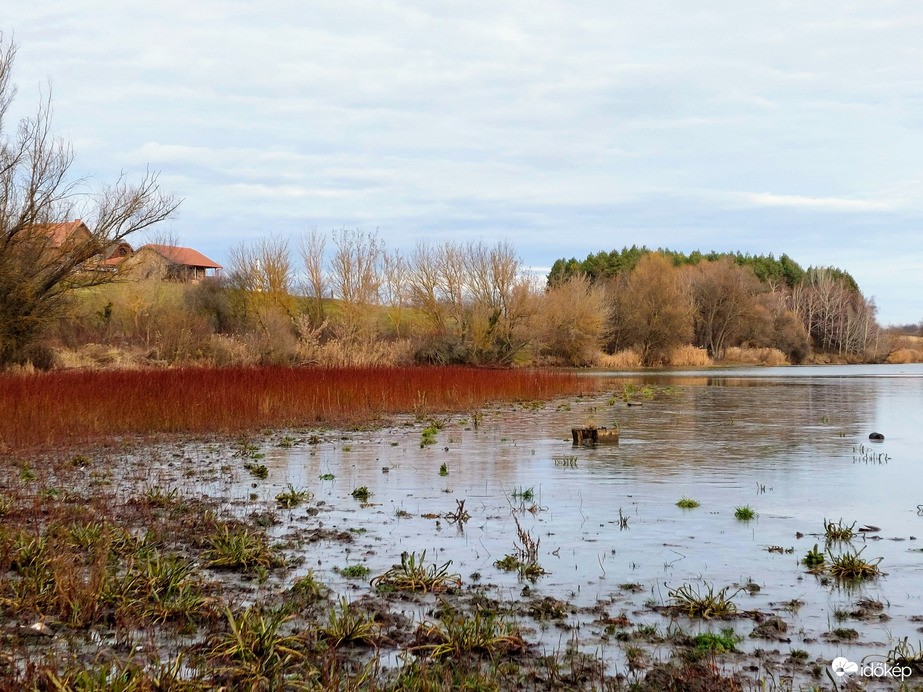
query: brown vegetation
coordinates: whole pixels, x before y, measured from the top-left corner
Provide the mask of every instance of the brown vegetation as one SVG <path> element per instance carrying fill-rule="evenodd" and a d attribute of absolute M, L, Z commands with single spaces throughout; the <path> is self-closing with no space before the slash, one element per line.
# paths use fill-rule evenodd
<path fill-rule="evenodd" d="M 534 371 L 435 367 L 431 368 L 208 368 L 135 371 L 67 371 L 26 375 L 0 374 L 0 453 L 9 453 L 33 447 L 105 440 L 118 435 L 173 433 L 233 432 L 271 427 L 369 423 L 391 414 L 474 410 L 493 400 L 536 400 L 581 391 L 589 385 L 571 374 Z"/>

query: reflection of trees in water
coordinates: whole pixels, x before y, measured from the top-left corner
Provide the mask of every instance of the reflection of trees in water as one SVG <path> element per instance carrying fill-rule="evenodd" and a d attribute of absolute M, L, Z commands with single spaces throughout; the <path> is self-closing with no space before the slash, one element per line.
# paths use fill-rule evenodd
<path fill-rule="evenodd" d="M 438 435 L 435 444 L 419 450 L 419 426 L 355 435 L 351 452 L 343 452 L 339 444 L 292 450 L 295 465 L 308 486 L 315 483 L 319 474 L 333 469 L 341 483 L 367 485 L 375 492 L 388 492 L 385 486 L 397 480 L 381 473 L 381 467 L 394 463 L 428 479 L 445 462 L 450 474 L 438 483 L 457 492 L 478 492 L 481 483 L 507 490 L 545 483 L 549 454 L 570 452 L 570 428 L 591 421 L 600 426 L 621 425 L 622 444 L 573 452 L 582 458 L 611 459 L 621 465 L 666 471 L 699 467 L 702 471 L 738 464 L 784 466 L 795 459 L 849 456 L 857 434 L 864 438 L 883 389 L 895 383 L 873 378 L 795 378 L 791 379 L 657 376 L 605 377 L 593 396 L 567 398 L 571 410 L 557 410 L 562 400 L 551 401 L 535 411 L 518 405 L 487 412 L 479 430 L 465 430 L 455 417 Z M 627 407 L 621 397 L 623 382 L 634 384 L 638 406 Z M 638 394 L 646 383 L 657 386 L 653 401 Z M 272 455 L 264 463 L 273 466 Z M 615 393 L 616 403 L 608 404 Z"/>
<path fill-rule="evenodd" d="M 633 446 L 623 445 L 617 456 L 626 462 L 663 468 L 700 464 L 706 467 L 720 466 L 729 461 L 756 461 L 773 458 L 773 465 L 786 461 L 786 455 L 825 454 L 847 454 L 851 443 L 839 435 L 841 431 L 850 438 L 864 430 L 863 423 L 872 415 L 882 382 L 873 380 L 797 380 L 741 379 L 722 377 L 681 377 L 657 376 L 656 385 L 678 388 L 675 396 L 660 396 L 641 407 L 622 408 L 617 414 L 625 439 L 639 440 L 647 444 Z"/>

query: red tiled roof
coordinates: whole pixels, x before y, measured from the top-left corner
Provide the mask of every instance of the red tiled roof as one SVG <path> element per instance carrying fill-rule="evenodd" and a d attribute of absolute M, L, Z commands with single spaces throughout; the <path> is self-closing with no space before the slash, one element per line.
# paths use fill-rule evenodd
<path fill-rule="evenodd" d="M 82 226 L 89 232 L 82 220 L 77 219 L 71 222 L 54 223 L 37 225 L 36 228 L 43 234 L 47 236 L 53 247 L 60 247 L 65 244 L 72 234 Z"/>
<path fill-rule="evenodd" d="M 142 248 L 149 248 L 171 262 L 185 266 L 220 269 L 221 266 L 194 249 L 183 247 L 163 245 L 149 244 Z"/>

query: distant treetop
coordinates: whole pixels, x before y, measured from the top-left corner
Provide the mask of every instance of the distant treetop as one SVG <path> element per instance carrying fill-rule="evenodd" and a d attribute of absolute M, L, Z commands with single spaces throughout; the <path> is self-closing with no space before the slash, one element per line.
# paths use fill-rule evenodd
<path fill-rule="evenodd" d="M 754 255 L 737 252 L 715 252 L 703 253 L 697 250 L 687 254 L 663 248 L 655 250 L 670 259 L 674 266 L 696 265 L 702 261 L 716 261 L 726 257 L 732 259 L 737 265 L 750 267 L 760 282 L 783 283 L 790 287 L 822 270 L 844 280 L 851 289 L 859 290 L 855 280 L 845 271 L 832 267 L 804 269 L 785 253 L 777 259 L 772 255 Z M 552 284 L 576 274 L 585 274 L 593 281 L 631 272 L 635 268 L 642 256 L 655 251 L 643 246 L 632 245 L 621 250 L 603 251 L 589 255 L 583 260 L 561 258 L 555 261 L 548 276 L 548 283 Z"/>

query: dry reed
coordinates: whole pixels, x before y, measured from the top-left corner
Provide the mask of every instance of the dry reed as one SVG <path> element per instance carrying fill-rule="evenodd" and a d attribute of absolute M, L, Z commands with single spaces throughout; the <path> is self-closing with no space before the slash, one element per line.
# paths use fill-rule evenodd
<path fill-rule="evenodd" d="M 690 345 L 686 345 L 673 349 L 669 357 L 669 365 L 679 367 L 701 367 L 713 365 L 706 349 L 700 348 Z"/>

